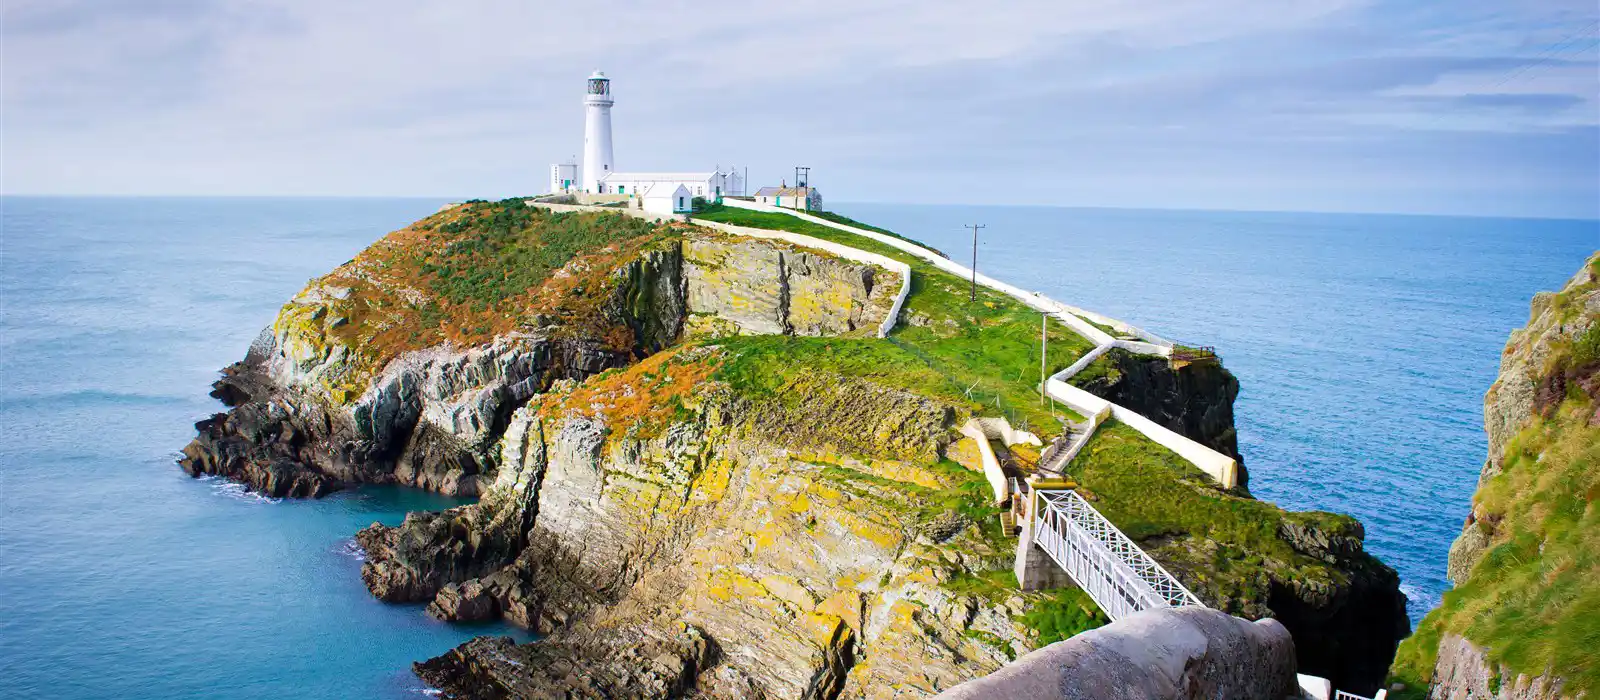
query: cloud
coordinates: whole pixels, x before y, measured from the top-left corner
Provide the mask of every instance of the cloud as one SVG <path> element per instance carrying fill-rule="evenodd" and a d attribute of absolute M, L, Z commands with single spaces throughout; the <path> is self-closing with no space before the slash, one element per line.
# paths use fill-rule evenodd
<path fill-rule="evenodd" d="M 1517 8 L 1476 0 L 1435 8 L 1372 0 L 1167 0 L 1020 0 L 988 4 L 902 0 L 804 3 L 694 2 L 614 3 L 604 7 L 488 0 L 457 3 L 293 0 L 81 2 L 14 0 L 2 8 L 6 191 L 496 195 L 537 190 L 546 163 L 579 151 L 581 78 L 600 67 L 616 78 L 618 158 L 623 167 L 684 168 L 739 161 L 766 179 L 803 160 L 833 187 L 830 199 L 915 199 L 959 181 L 961 197 L 1063 203 L 1277 208 L 1280 201 L 1360 209 L 1372 182 L 1403 174 L 1462 195 L 1444 209 L 1481 207 L 1478 184 L 1504 165 L 1490 160 L 1431 169 L 1424 154 L 1384 156 L 1408 142 L 1473 153 L 1566 138 L 1565 156 L 1529 149 L 1523 186 L 1569 193 L 1535 213 L 1583 213 L 1600 173 L 1578 162 L 1597 125 L 1596 48 L 1577 41 L 1546 57 L 1596 19 L 1592 3 L 1559 1 Z"/>

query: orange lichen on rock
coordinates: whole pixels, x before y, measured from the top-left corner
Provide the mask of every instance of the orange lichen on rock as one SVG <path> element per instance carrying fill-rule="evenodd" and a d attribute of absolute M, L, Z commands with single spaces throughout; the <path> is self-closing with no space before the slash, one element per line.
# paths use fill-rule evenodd
<path fill-rule="evenodd" d="M 653 246 L 677 236 L 678 229 L 611 213 L 553 213 L 510 200 L 498 203 L 476 202 L 450 208 L 385 236 L 344 265 L 311 283 L 301 297 L 325 308 L 329 321 L 319 324 L 328 341 L 344 345 L 367 377 L 403 353 L 446 343 L 461 347 L 482 344 L 509 332 L 547 329 L 554 334 L 596 340 L 613 350 L 628 350 L 636 340 L 631 329 L 606 318 L 603 310 L 619 283 L 617 271 Z"/>
<path fill-rule="evenodd" d="M 664 428 L 689 397 L 704 387 L 721 361 L 722 354 L 716 348 L 690 346 L 660 352 L 630 367 L 601 374 L 573 388 L 559 400 L 545 402 L 540 411 L 541 419 L 561 415 L 580 415 L 596 419 L 616 432 L 632 430 L 638 435 L 651 434 Z"/>

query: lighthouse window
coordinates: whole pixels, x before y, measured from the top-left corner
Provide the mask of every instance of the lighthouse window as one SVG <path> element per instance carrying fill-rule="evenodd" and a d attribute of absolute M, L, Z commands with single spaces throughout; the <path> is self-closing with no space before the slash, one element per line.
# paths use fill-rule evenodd
<path fill-rule="evenodd" d="M 606 81 L 602 79 L 595 79 L 588 81 L 588 93 L 594 95 L 601 95 L 606 94 Z"/>

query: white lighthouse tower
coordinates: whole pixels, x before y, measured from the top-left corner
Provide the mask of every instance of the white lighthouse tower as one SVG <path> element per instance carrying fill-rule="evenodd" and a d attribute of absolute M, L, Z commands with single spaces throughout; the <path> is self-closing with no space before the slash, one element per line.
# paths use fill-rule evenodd
<path fill-rule="evenodd" d="M 599 192 L 599 182 L 614 171 L 610 109 L 614 103 L 610 88 L 610 82 L 603 72 L 595 71 L 588 79 L 584 101 L 586 117 L 582 174 L 584 192 Z"/>

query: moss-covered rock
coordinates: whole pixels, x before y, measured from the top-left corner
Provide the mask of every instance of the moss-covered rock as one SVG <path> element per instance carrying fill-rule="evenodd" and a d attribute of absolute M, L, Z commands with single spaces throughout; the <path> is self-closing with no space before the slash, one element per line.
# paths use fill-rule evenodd
<path fill-rule="evenodd" d="M 1450 552 L 1448 573 L 1456 584 L 1403 645 L 1392 672 L 1410 697 L 1464 697 L 1527 700 L 1595 696 L 1600 686 L 1600 530 L 1600 318 L 1600 257 L 1598 253 L 1557 293 L 1541 293 L 1533 299 L 1528 326 L 1512 333 L 1502 356 L 1500 373 L 1485 397 L 1485 422 L 1490 448 L 1468 516 Z"/>

